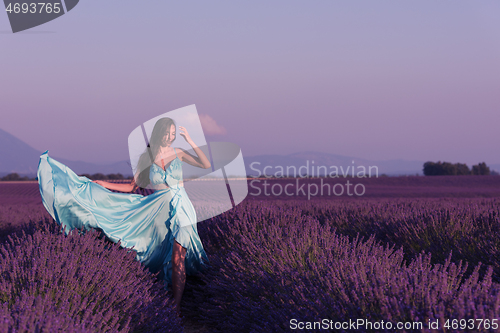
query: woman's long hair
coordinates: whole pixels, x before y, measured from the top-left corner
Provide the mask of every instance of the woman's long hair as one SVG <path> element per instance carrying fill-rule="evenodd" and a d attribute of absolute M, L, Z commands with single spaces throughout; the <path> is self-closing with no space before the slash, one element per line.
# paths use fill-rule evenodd
<path fill-rule="evenodd" d="M 176 125 L 173 119 L 165 117 L 166 118 L 161 118 L 156 122 L 152 132 L 151 137 L 147 146 L 145 150 L 141 155 L 138 162 L 136 171 L 140 172 L 136 180 L 137 185 L 142 188 L 146 188 L 150 183 L 150 177 L 149 179 L 150 169 L 151 165 L 153 164 L 160 149 L 166 144 L 164 140 L 166 134 L 170 133 L 170 129 L 172 125 L 176 126 Z"/>

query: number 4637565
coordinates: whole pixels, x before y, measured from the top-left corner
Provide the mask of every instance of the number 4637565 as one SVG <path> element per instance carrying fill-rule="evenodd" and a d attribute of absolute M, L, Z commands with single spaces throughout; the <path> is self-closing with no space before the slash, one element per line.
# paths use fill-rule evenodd
<path fill-rule="evenodd" d="M 52 13 L 60 13 L 61 9 L 60 4 L 58 3 L 21 3 L 23 4 L 17 3 L 14 4 L 10 3 L 6 8 L 7 13 L 33 13 L 31 14 L 38 13 L 42 13 L 44 12 L 49 14 Z"/>

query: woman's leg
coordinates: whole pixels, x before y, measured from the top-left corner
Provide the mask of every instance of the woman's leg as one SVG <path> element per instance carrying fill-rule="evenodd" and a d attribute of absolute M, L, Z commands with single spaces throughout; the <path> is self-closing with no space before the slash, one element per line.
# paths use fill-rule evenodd
<path fill-rule="evenodd" d="M 182 247 L 176 240 L 174 243 L 172 257 L 172 269 L 173 267 L 172 276 L 172 284 L 175 304 L 177 313 L 180 313 L 180 304 L 185 285 L 186 279 L 185 259 L 186 253 L 186 248 Z"/>

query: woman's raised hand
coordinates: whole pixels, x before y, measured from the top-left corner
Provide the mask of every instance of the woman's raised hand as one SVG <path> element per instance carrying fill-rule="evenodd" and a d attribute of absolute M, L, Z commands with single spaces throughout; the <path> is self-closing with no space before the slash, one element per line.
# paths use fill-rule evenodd
<path fill-rule="evenodd" d="M 192 141 L 192 140 L 188 132 L 185 127 L 181 126 L 179 126 L 179 128 L 181 132 L 179 134 L 189 143 L 193 142 Z"/>

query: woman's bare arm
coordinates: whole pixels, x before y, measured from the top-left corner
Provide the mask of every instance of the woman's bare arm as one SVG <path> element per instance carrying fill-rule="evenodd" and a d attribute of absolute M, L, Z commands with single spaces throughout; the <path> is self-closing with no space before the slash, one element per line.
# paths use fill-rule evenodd
<path fill-rule="evenodd" d="M 201 149 L 194 144 L 192 146 L 194 150 L 197 154 L 198 156 L 193 155 L 181 148 L 175 148 L 180 151 L 179 154 L 180 159 L 185 162 L 196 167 L 207 169 L 211 167 L 211 163 Z"/>
<path fill-rule="evenodd" d="M 178 149 L 182 152 L 179 154 L 181 160 L 191 165 L 201 168 L 207 169 L 211 167 L 211 163 L 203 152 L 194 142 L 189 135 L 187 131 L 184 126 L 179 126 L 179 129 L 183 131 L 179 134 L 184 137 L 188 144 L 190 144 L 197 155 L 195 156 L 182 149 Z"/>
<path fill-rule="evenodd" d="M 130 184 L 120 184 L 112 183 L 100 180 L 98 180 L 92 181 L 108 189 L 123 192 L 133 192 L 137 187 L 134 177 Z"/>

